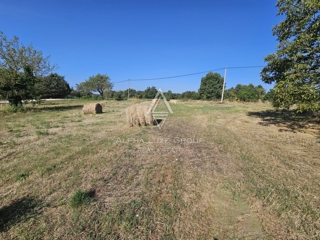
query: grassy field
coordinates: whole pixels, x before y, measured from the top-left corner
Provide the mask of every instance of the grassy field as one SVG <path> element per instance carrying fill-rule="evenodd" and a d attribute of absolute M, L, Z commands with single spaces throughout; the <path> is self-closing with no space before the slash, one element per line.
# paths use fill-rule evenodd
<path fill-rule="evenodd" d="M 103 115 L 82 115 L 81 107 L 90 101 L 67 100 L 46 102 L 27 111 L 14 113 L 7 110 L 5 106 L 0 107 L 0 239 L 7 239 L 297 239 L 320 239 L 320 116 L 299 115 L 293 116 L 274 111 L 270 105 L 261 103 L 227 103 L 221 104 L 199 101 L 187 101 L 171 106 L 174 113 L 168 117 L 161 131 L 156 127 L 127 127 L 125 109 L 131 105 L 141 103 L 137 100 L 100 102 L 103 107 Z"/>

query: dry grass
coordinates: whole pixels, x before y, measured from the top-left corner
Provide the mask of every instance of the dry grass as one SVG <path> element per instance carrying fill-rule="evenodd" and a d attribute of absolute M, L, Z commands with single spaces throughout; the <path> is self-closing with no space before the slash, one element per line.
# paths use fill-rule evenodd
<path fill-rule="evenodd" d="M 210 239 L 315 239 L 319 238 L 320 198 L 319 189 L 319 135 L 317 117 L 292 116 L 288 119 L 271 110 L 270 106 L 262 103 L 252 104 L 231 103 L 217 104 L 211 102 L 189 101 L 172 106 L 174 114 L 170 115 L 162 129 L 152 126 L 131 129 L 126 123 L 126 110 L 129 106 L 137 105 L 140 101 L 102 102 L 102 107 L 109 110 L 97 115 L 81 115 L 81 107 L 89 101 L 48 102 L 27 112 L 2 114 L 0 120 L 0 200 L 0 239 Z M 92 193 L 92 201 L 77 208 L 70 206 L 70 200 L 78 190 Z"/>

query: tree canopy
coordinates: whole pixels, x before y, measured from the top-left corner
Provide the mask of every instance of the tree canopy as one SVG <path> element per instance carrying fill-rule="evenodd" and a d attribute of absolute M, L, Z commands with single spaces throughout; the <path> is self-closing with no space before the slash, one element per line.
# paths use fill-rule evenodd
<path fill-rule="evenodd" d="M 247 85 L 237 84 L 235 88 L 233 87 L 225 91 L 225 97 L 228 99 L 233 100 L 237 100 L 247 102 L 253 102 L 264 99 L 265 91 L 265 90 L 261 85 L 255 86 L 252 84 Z"/>
<path fill-rule="evenodd" d="M 93 92 L 97 92 L 100 94 L 101 98 L 104 98 L 104 93 L 107 91 L 111 91 L 113 87 L 113 83 L 110 82 L 110 77 L 104 74 L 98 74 L 96 75 L 91 77 L 87 80 L 81 83 L 76 85 L 77 91 L 79 91 L 86 94 L 89 94 Z"/>
<path fill-rule="evenodd" d="M 275 107 L 284 108 L 288 108 L 296 103 L 299 111 L 307 111 L 305 110 L 319 111 L 320 107 L 320 14 L 320 1 L 308 0 L 278 0 L 277 4 L 278 10 L 278 15 L 284 15 L 286 18 L 273 28 L 273 35 L 277 36 L 278 44 L 276 52 L 265 57 L 267 65 L 261 72 L 262 80 L 267 83 L 275 83 L 273 103 Z"/>
<path fill-rule="evenodd" d="M 36 82 L 37 76 L 42 76 L 48 73 L 54 69 L 55 65 L 51 66 L 49 62 L 49 57 L 43 57 L 42 52 L 34 49 L 32 45 L 26 47 L 19 43 L 19 39 L 15 36 L 10 40 L 7 39 L 1 31 L 0 33 L 0 95 L 6 99 L 8 99 L 11 105 L 21 105 L 23 100 L 28 100 L 34 97 L 33 87 Z"/>
<path fill-rule="evenodd" d="M 71 91 L 70 87 L 66 80 L 65 80 L 63 76 L 61 76 L 56 73 L 53 73 L 49 75 L 44 77 L 39 77 L 39 82 L 38 80 L 34 87 L 35 96 L 39 97 L 40 98 L 65 98 Z"/>
<path fill-rule="evenodd" d="M 33 87 L 36 82 L 36 78 L 33 74 L 31 67 L 26 66 L 23 71 L 24 72 L 15 73 L 9 70 L 5 69 L 0 69 L 0 97 L 9 101 L 10 105 L 16 106 L 21 105 L 23 100 L 28 101 L 26 100 L 32 99 L 34 95 L 34 91 Z"/>
<path fill-rule="evenodd" d="M 144 93 L 143 98 L 152 99 L 155 97 L 158 91 L 156 87 L 154 86 L 150 87 L 147 87 L 147 89 L 145 89 Z"/>
<path fill-rule="evenodd" d="M 220 74 L 216 73 L 209 72 L 206 76 L 201 79 L 201 84 L 198 92 L 201 99 L 205 100 L 209 100 L 221 98 L 222 91 L 223 85 L 223 78 Z"/>

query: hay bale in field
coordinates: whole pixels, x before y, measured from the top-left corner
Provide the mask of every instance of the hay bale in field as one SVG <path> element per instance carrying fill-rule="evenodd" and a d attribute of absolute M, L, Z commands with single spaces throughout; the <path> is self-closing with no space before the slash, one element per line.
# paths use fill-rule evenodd
<path fill-rule="evenodd" d="M 129 107 L 126 111 L 127 119 L 127 121 L 130 127 L 131 126 L 137 125 L 138 119 L 136 110 L 136 106 L 131 106 L 133 107 Z"/>
<path fill-rule="evenodd" d="M 102 113 L 102 106 L 98 103 L 92 103 L 88 104 L 85 104 L 82 109 L 84 114 L 97 114 Z"/>
<path fill-rule="evenodd" d="M 156 99 L 152 99 L 151 106 L 152 109 L 159 101 L 159 99 L 155 98 Z"/>
<path fill-rule="evenodd" d="M 145 117 L 144 106 L 138 106 L 137 108 L 136 106 L 137 117 L 139 122 L 138 124 L 139 126 L 143 126 L 146 125 L 146 121 Z"/>
<path fill-rule="evenodd" d="M 129 126 L 138 126 L 153 125 L 153 120 L 152 113 L 147 111 L 149 110 L 149 105 L 137 105 L 139 106 L 134 106 L 130 107 L 126 110 L 127 120 Z"/>
<path fill-rule="evenodd" d="M 172 99 L 168 102 L 171 104 L 177 104 L 178 101 L 173 99 Z"/>
<path fill-rule="evenodd" d="M 144 111 L 145 121 L 146 125 L 154 125 L 154 120 L 152 115 L 152 111 L 148 111 L 150 110 L 149 107 L 150 106 L 144 106 Z"/>
<path fill-rule="evenodd" d="M 152 105 L 154 105 L 160 100 L 157 98 L 153 99 L 152 100 Z"/>

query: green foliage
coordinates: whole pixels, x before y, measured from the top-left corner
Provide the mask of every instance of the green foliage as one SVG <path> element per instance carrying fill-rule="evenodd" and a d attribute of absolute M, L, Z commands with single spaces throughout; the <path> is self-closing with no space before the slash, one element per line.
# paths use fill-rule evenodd
<path fill-rule="evenodd" d="M 205 100 L 209 100 L 221 98 L 222 91 L 223 85 L 223 78 L 220 74 L 216 73 L 209 72 L 206 76 L 201 79 L 201 84 L 198 92 L 201 99 Z"/>
<path fill-rule="evenodd" d="M 5 68 L 0 69 L 0 95 L 4 97 L 4 98 L 8 100 L 11 106 L 21 106 L 23 100 L 26 101 L 33 98 L 33 87 L 36 83 L 36 79 L 30 66 L 26 66 L 23 70 L 25 72 L 14 72 L 13 69 L 3 69 Z"/>
<path fill-rule="evenodd" d="M 233 101 L 235 100 L 247 102 L 254 102 L 263 99 L 265 94 L 265 90 L 261 85 L 255 86 L 253 84 L 245 85 L 238 84 L 235 88 L 231 88 L 225 91 L 225 98 L 230 100 Z"/>
<path fill-rule="evenodd" d="M 167 101 L 170 101 L 172 99 L 173 95 L 172 91 L 170 90 L 164 94 Z"/>
<path fill-rule="evenodd" d="M 136 91 L 136 93 L 134 97 L 139 99 L 143 98 L 143 96 L 144 92 L 142 91 Z"/>
<path fill-rule="evenodd" d="M 172 95 L 172 99 L 181 99 L 182 98 L 182 94 L 178 93 L 173 93 Z"/>
<path fill-rule="evenodd" d="M 246 102 L 253 101 L 257 101 L 262 98 L 265 92 L 265 91 L 262 86 L 258 85 L 260 86 L 254 87 L 254 85 L 253 84 L 245 85 L 238 84 L 235 89 L 235 92 L 238 100 L 243 101 L 248 101 Z"/>
<path fill-rule="evenodd" d="M 137 98 L 137 91 L 135 89 L 131 89 L 130 87 L 129 92 L 129 97 L 132 98 Z M 128 96 L 128 89 L 125 90 L 126 95 L 125 99 L 129 98 L 128 97 L 127 94 Z"/>
<path fill-rule="evenodd" d="M 254 86 L 252 84 L 246 85 L 244 85 L 238 84 L 235 89 L 238 100 L 243 101 L 256 101 L 257 99 L 255 95 Z"/>
<path fill-rule="evenodd" d="M 263 100 L 264 100 L 268 101 L 273 102 L 273 101 L 275 94 L 275 90 L 274 89 L 270 89 L 268 93 L 264 96 Z"/>
<path fill-rule="evenodd" d="M 155 97 L 158 91 L 156 88 L 157 87 L 151 86 L 153 87 L 149 87 L 144 91 L 143 98 L 152 99 Z"/>
<path fill-rule="evenodd" d="M 91 77 L 87 80 L 81 83 L 76 85 L 77 91 L 81 92 L 84 95 L 89 95 L 93 92 L 97 92 L 100 94 L 101 98 L 107 97 L 109 97 L 105 94 L 111 91 L 113 87 L 113 83 L 110 82 L 110 77 L 104 74 L 98 74 L 96 75 Z"/>
<path fill-rule="evenodd" d="M 22 180 L 26 179 L 29 175 L 29 173 L 27 172 L 23 173 L 22 173 L 15 176 L 15 180 L 19 181 Z"/>
<path fill-rule="evenodd" d="M 81 96 L 81 92 L 76 90 L 72 87 L 71 87 L 69 96 L 72 98 L 80 98 Z"/>
<path fill-rule="evenodd" d="M 35 96 L 41 96 L 41 98 L 64 98 L 68 96 L 70 94 L 71 90 L 69 85 L 63 76 L 59 76 L 57 73 L 53 73 L 45 77 L 40 77 L 36 84 L 35 85 Z"/>
<path fill-rule="evenodd" d="M 49 134 L 48 130 L 36 130 L 36 134 L 38 137 L 43 136 L 45 136 L 49 135 Z"/>
<path fill-rule="evenodd" d="M 237 95 L 234 87 L 233 87 L 229 89 L 227 89 L 225 90 L 224 95 L 224 99 L 228 99 L 229 101 L 233 101 L 237 100 Z"/>
<path fill-rule="evenodd" d="M 14 36 L 14 39 L 8 40 L 0 31 L 0 97 L 9 100 L 10 104 L 16 106 L 21 105 L 23 101 L 33 99 L 33 86 L 35 85 L 37 76 L 41 76 L 51 71 L 55 68 L 55 65 L 51 66 L 48 60 L 49 56 L 44 58 L 41 51 L 34 50 L 32 44 L 27 47 L 20 44 L 18 37 Z"/>
<path fill-rule="evenodd" d="M 124 100 L 124 99 L 122 91 L 117 91 L 119 92 L 115 92 L 113 95 L 113 98 L 118 101 Z"/>
<path fill-rule="evenodd" d="M 261 72 L 262 80 L 267 83 L 271 83 L 275 82 L 274 93 L 274 97 L 273 106 L 280 108 L 290 108 L 293 104 L 297 104 L 299 112 L 310 110 L 315 111 L 319 111 L 320 107 L 320 74 L 319 70 L 320 66 L 319 56 L 320 48 L 320 40 L 319 36 L 320 28 L 320 2 L 311 0 L 300 1 L 298 0 L 278 0 L 277 5 L 278 9 L 278 15 L 284 15 L 286 18 L 273 28 L 273 35 L 276 35 L 279 42 L 276 52 L 267 56 L 265 59 L 267 66 Z"/>
<path fill-rule="evenodd" d="M 71 198 L 70 201 L 70 205 L 73 207 L 78 207 L 84 204 L 90 203 L 92 199 L 91 198 L 89 193 L 85 191 L 78 190 Z"/>
<path fill-rule="evenodd" d="M 12 113 L 23 112 L 27 111 L 27 108 L 25 106 L 21 105 L 16 105 L 18 106 L 12 105 L 11 106 L 7 108 L 2 112 L 7 113 Z"/>
<path fill-rule="evenodd" d="M 200 99 L 199 93 L 194 91 L 186 91 L 181 94 L 181 98 L 185 99 L 189 99 L 198 100 Z"/>

